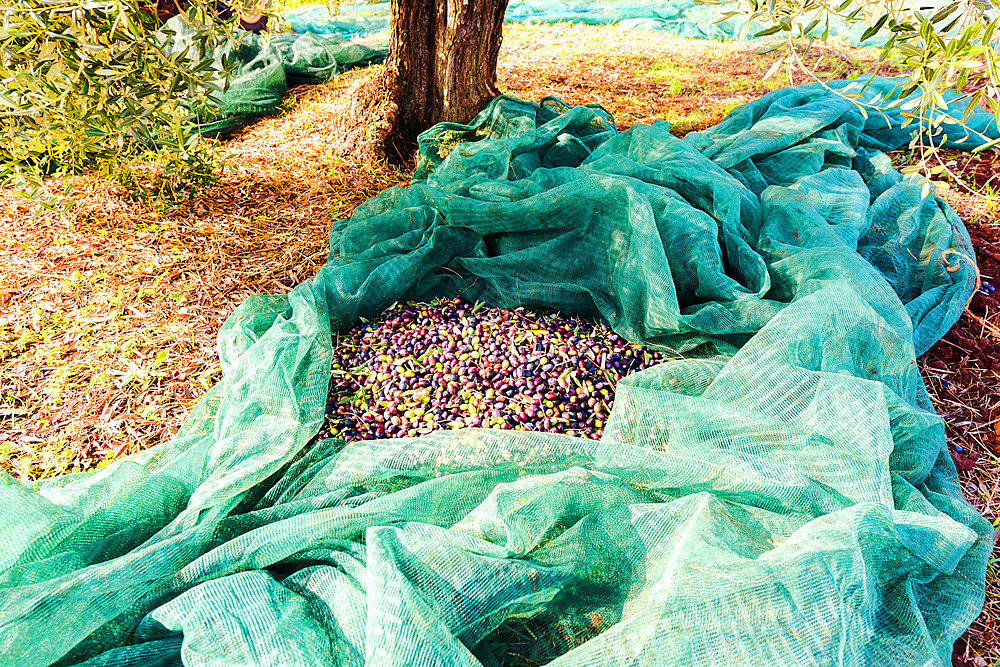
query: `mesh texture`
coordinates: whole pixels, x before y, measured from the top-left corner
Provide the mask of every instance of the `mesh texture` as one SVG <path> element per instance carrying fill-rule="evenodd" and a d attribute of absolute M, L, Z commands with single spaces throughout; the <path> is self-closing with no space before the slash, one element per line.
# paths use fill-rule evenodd
<path fill-rule="evenodd" d="M 725 17 L 733 8 L 731 3 L 711 4 L 688 0 L 661 0 L 657 2 L 636 2 L 632 0 L 607 0 L 595 3 L 584 0 L 511 0 L 507 5 L 505 23 L 545 24 L 562 22 L 601 25 L 613 24 L 628 28 L 656 31 L 684 38 L 728 41 L 751 37 L 767 26 L 755 21 L 745 28 L 745 21 L 738 17 Z M 337 13 L 331 13 L 324 4 L 299 7 L 285 13 L 283 17 L 295 32 L 303 33 L 338 34 L 347 37 L 386 30 L 389 23 L 389 0 L 360 1 L 352 3 L 340 3 Z M 828 16 L 820 12 L 804 14 L 800 21 L 803 31 L 817 18 L 817 25 L 804 34 L 809 37 L 836 36 L 857 47 L 868 25 L 859 22 L 850 23 L 837 16 Z M 925 0 L 921 2 L 910 2 L 905 6 L 929 16 L 948 4 L 940 0 Z M 864 46 L 880 46 L 885 43 L 886 35 L 874 35 L 863 42 Z"/>
<path fill-rule="evenodd" d="M 200 401 L 174 440 L 94 471 L 39 481 L 30 487 L 0 476 L 0 665 L 497 665 L 529 650 L 556 665 L 948 665 L 953 643 L 981 610 L 993 529 L 966 501 L 915 360 L 956 321 L 975 285 L 975 266 L 944 251 L 973 255 L 968 236 L 952 209 L 894 171 L 881 150 L 898 146 L 898 118 L 878 119 L 819 86 L 803 86 L 746 104 L 713 129 L 678 140 L 663 122 L 619 132 L 604 109 L 497 97 L 469 126 L 439 125 L 421 136 L 422 162 L 410 187 L 388 189 L 333 226 L 329 264 L 286 295 L 250 297 L 225 322 L 218 341 L 225 379 Z M 620 381 L 611 417 L 600 442 L 542 433 L 464 429 L 410 439 L 310 442 L 322 423 L 330 373 L 332 334 L 400 300 L 460 295 L 496 306 L 546 308 L 605 318 L 622 336 L 687 354 Z M 896 82 L 876 79 L 872 89 L 888 92 Z"/>

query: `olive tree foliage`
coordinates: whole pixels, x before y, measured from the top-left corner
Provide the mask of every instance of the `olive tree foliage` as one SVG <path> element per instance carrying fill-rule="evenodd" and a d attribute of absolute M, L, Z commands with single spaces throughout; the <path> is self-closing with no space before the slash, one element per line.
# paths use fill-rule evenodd
<path fill-rule="evenodd" d="M 938 146 L 947 138 L 942 125 L 959 124 L 966 132 L 976 133 L 965 123 L 976 109 L 989 109 L 1000 123 L 1000 77 L 997 54 L 1000 18 L 997 0 L 959 0 L 946 3 L 912 0 L 724 0 L 731 8 L 723 17 L 741 16 L 746 20 L 744 30 L 748 34 L 754 24 L 767 26 L 756 32 L 756 36 L 780 35 L 784 39 L 766 49 L 778 55 L 765 79 L 784 69 L 790 77 L 796 69 L 820 81 L 820 77 L 807 65 L 804 57 L 815 41 L 828 39 L 831 21 L 864 26 L 860 45 L 879 44 L 879 60 L 895 65 L 904 76 L 892 100 L 865 94 L 865 76 L 860 77 L 856 88 L 842 91 L 868 115 L 896 107 L 914 130 L 910 148 L 915 150 L 916 164 L 903 168 L 903 172 L 920 172 L 928 179 L 947 174 L 968 189 L 973 189 L 954 174 L 940 156 Z M 957 95 L 949 104 L 942 93 L 953 89 Z M 992 140 L 976 150 L 994 147 L 998 142 Z"/>
<path fill-rule="evenodd" d="M 216 96 L 227 84 L 226 66 L 215 62 L 215 49 L 233 34 L 219 25 L 205 4 L 191 3 L 186 18 L 194 28 L 184 48 L 174 49 L 170 32 L 162 33 L 154 9 L 123 0 L 0 0 L 0 81 L 0 182 L 14 182 L 31 192 L 47 174 L 62 175 L 93 171 L 115 178 L 134 193 L 170 199 L 216 180 L 217 154 L 193 129 L 198 117 L 217 106 Z M 137 166 L 155 164 L 152 172 Z"/>
<path fill-rule="evenodd" d="M 37 185 L 44 175 L 94 171 L 114 177 L 135 192 L 171 198 L 217 181 L 218 153 L 195 132 L 198 118 L 212 113 L 217 93 L 227 86 L 226 63 L 214 60 L 218 48 L 236 38 L 205 0 L 192 0 L 186 18 L 193 30 L 179 50 L 168 33 L 160 32 L 155 10 L 131 0 L 0 0 L 0 180 Z M 917 167 L 930 177 L 948 170 L 936 151 L 944 123 L 961 121 L 982 105 L 1000 117 L 996 47 L 998 12 L 990 0 L 957 0 L 925 11 L 920 0 L 702 0 L 723 6 L 723 17 L 744 16 L 748 35 L 751 25 L 766 26 L 755 34 L 784 36 L 773 49 L 779 52 L 771 72 L 800 69 L 812 75 L 804 57 L 813 41 L 827 38 L 831 20 L 867 26 L 863 37 L 882 40 L 881 58 L 896 63 L 909 77 L 900 87 L 901 98 L 916 91 L 919 95 L 905 102 L 867 99 L 863 84 L 846 93 L 868 114 L 896 104 L 915 126 L 914 145 L 921 159 Z M 404 25 L 426 5 L 440 11 L 446 0 L 392 0 L 393 25 Z M 499 19 L 462 27 L 469 44 L 498 42 Z M 402 53 L 405 39 L 418 33 L 406 29 L 395 36 L 390 53 Z M 495 85 L 495 58 L 480 78 L 487 87 Z M 391 84 L 392 89 L 416 86 L 420 78 L 404 77 Z M 950 88 L 959 92 L 959 102 L 948 107 L 941 92 Z M 158 164 L 151 174 L 136 165 Z M 451 64 L 451 56 L 443 50 L 437 55 Z M 341 0 L 325 0 L 335 11 Z M 502 13 L 504 2 L 494 2 Z"/>

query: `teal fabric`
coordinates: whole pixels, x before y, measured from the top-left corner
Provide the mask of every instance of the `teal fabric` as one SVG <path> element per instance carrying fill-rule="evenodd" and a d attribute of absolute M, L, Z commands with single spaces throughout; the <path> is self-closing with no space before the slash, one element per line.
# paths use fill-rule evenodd
<path fill-rule="evenodd" d="M 751 37 L 765 26 L 755 21 L 744 34 L 744 20 L 739 17 L 724 18 L 725 14 L 735 10 L 733 4 L 712 4 L 688 0 L 665 0 L 637 3 L 633 0 L 607 0 L 597 3 L 580 0 L 509 0 L 505 17 L 506 23 L 547 24 L 563 22 L 602 25 L 616 24 L 628 28 L 662 32 L 683 38 L 725 41 Z M 294 31 L 301 33 L 337 34 L 347 37 L 386 30 L 389 23 L 389 0 L 360 1 L 351 3 L 341 3 L 336 13 L 331 13 L 324 3 L 299 7 L 285 13 L 283 18 Z M 805 15 L 800 19 L 803 30 L 816 18 L 820 21 L 806 36 L 820 38 L 824 32 L 842 39 L 855 46 L 862 44 L 861 38 L 868 26 L 862 23 L 849 23 L 836 16 L 827 16 L 817 12 Z M 930 15 L 947 4 L 938 0 L 907 4 Z M 886 34 L 880 34 L 863 41 L 863 46 L 880 46 L 885 42 Z"/>
<path fill-rule="evenodd" d="M 207 136 L 222 135 L 244 126 L 259 116 L 276 113 L 286 89 L 297 84 L 322 82 L 349 68 L 366 66 L 384 60 L 388 48 L 386 43 L 364 44 L 348 38 L 384 29 L 388 26 L 389 3 L 358 3 L 341 5 L 340 13 L 332 16 L 325 5 L 302 7 L 289 12 L 286 19 L 296 32 L 255 34 L 241 32 L 235 46 L 219 48 L 215 55 L 215 68 L 220 72 L 228 67 L 231 75 L 228 87 L 217 95 L 219 103 L 217 108 L 200 110 L 193 130 Z M 682 0 L 690 6 L 682 9 L 680 1 L 666 5 L 598 5 L 570 0 L 525 0 L 509 4 L 506 21 L 511 22 L 546 22 L 567 21 L 602 24 L 607 23 L 665 31 L 687 38 L 722 39 L 735 38 L 740 26 L 733 20 L 717 22 L 718 6 Z M 895 109 L 883 113 L 892 120 L 874 119 L 862 141 L 865 147 L 885 150 L 887 146 L 905 144 L 911 129 L 901 127 L 901 113 Z M 190 48 L 190 29 L 184 16 L 177 16 L 165 25 L 165 36 L 175 54 Z M 982 136 L 966 138 L 964 130 L 948 126 L 949 147 L 973 147 L 982 143 Z M 832 83 L 832 87 L 855 85 L 855 94 L 863 92 L 863 102 L 871 99 L 877 86 L 865 85 L 866 80 L 854 84 Z M 988 134 L 988 119 L 977 113 L 973 119 L 974 129 Z M 842 36 L 860 34 L 860 26 L 851 26 Z M 628 18 L 648 14 L 653 18 Z"/>
<path fill-rule="evenodd" d="M 217 94 L 218 104 L 216 108 L 200 110 L 198 120 L 193 129 L 204 136 L 216 136 L 226 134 L 251 122 L 260 116 L 276 113 L 285 93 L 291 86 L 322 82 L 347 69 L 366 66 L 384 60 L 386 45 L 368 45 L 350 41 L 336 34 L 265 33 L 260 35 L 240 30 L 235 45 L 219 48 L 215 54 L 215 69 L 220 73 L 228 67 L 230 74 L 228 86 Z M 164 35 L 172 53 L 184 53 L 190 46 L 191 29 L 185 16 L 175 16 L 164 26 Z"/>
<path fill-rule="evenodd" d="M 914 358 L 953 325 L 976 284 L 968 235 L 950 207 L 895 172 L 880 149 L 898 135 L 820 87 L 777 92 L 737 110 L 718 127 L 678 140 L 662 122 L 618 132 L 603 109 L 497 98 L 469 126 L 439 125 L 421 136 L 422 162 L 410 187 L 386 190 L 332 227 L 330 262 L 287 295 L 252 297 L 231 314 L 218 338 L 225 379 L 200 401 L 174 440 L 92 472 L 44 480 L 31 487 L 0 477 L 0 665 L 493 665 L 511 662 L 513 630 L 528 626 L 558 665 L 949 664 L 952 644 L 981 610 L 993 529 L 966 501 Z M 527 306 L 602 317 L 627 338 L 682 351 L 687 356 L 630 376 L 618 385 L 613 412 L 600 442 L 554 434 L 468 429 L 379 442 L 310 441 L 321 426 L 331 373 L 331 335 L 399 300 L 459 295 L 498 306 Z"/>

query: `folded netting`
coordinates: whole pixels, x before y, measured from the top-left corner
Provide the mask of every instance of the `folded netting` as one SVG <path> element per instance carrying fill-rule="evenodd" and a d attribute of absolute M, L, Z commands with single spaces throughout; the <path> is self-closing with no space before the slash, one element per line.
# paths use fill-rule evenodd
<path fill-rule="evenodd" d="M 200 135 L 211 136 L 226 134 L 251 122 L 259 116 L 276 113 L 289 86 L 322 82 L 347 69 L 366 66 L 383 60 L 387 49 L 386 45 L 360 43 L 348 40 L 338 34 L 255 33 L 240 31 L 234 44 L 217 47 L 213 55 L 215 72 L 229 72 L 229 84 L 217 94 L 218 108 L 199 110 L 199 122 L 195 128 Z M 186 16 L 178 15 L 169 20 L 164 27 L 163 38 L 169 46 L 169 51 L 177 57 L 194 59 L 198 51 L 191 38 L 193 30 Z"/>
<path fill-rule="evenodd" d="M 225 323 L 218 341 L 225 379 L 198 404 L 174 440 L 92 472 L 22 484 L 0 478 L 0 665 L 491 665 L 516 663 L 519 637 L 548 642 L 553 665 L 947 665 L 954 642 L 981 610 L 992 527 L 967 504 L 914 358 L 954 324 L 976 284 L 969 237 L 950 207 L 895 172 L 881 150 L 898 145 L 897 117 L 868 114 L 820 86 L 801 86 L 739 108 L 717 127 L 679 140 L 660 122 L 618 133 L 604 109 L 496 98 L 470 125 L 437 125 L 421 137 L 422 162 L 411 187 L 386 190 L 333 227 L 329 263 L 287 295 L 248 298 Z M 377 442 L 310 441 L 321 425 L 330 378 L 331 334 L 402 300 L 460 295 L 497 306 L 521 305 L 605 318 L 622 336 L 687 354 L 623 379 L 601 441 L 532 432 L 467 429 Z M 876 79 L 871 88 L 887 92 L 894 82 Z"/>

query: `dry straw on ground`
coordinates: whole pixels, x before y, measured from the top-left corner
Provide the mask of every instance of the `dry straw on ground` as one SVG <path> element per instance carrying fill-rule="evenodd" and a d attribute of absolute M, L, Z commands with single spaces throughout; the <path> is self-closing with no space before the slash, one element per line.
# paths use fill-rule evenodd
<path fill-rule="evenodd" d="M 93 467 L 169 439 L 192 404 L 221 377 L 214 341 L 221 323 L 246 296 L 256 293 L 282 293 L 313 274 L 326 258 L 328 225 L 383 188 L 408 181 L 406 170 L 376 169 L 331 158 L 336 121 L 346 108 L 348 91 L 366 74 L 350 71 L 327 84 L 290 90 L 280 116 L 260 120 L 222 144 L 231 157 L 221 185 L 193 201 L 163 211 L 142 207 L 111 182 L 87 176 L 48 185 L 41 203 L 0 191 L 0 469 L 24 481 Z M 498 81 L 503 91 L 532 101 L 551 94 L 571 103 L 600 103 L 615 115 L 620 127 L 666 118 L 678 135 L 713 125 L 734 107 L 790 82 L 784 78 L 762 81 L 774 55 L 755 55 L 753 46 L 692 41 L 617 27 L 565 25 L 506 27 Z M 996 520 L 1000 478 L 997 450 L 997 368 L 987 361 L 1000 358 L 995 304 L 980 297 L 952 333 L 921 361 L 938 408 L 948 421 L 949 442 L 962 445 L 962 481 L 970 501 L 991 520 Z M 1000 658 L 1000 590 L 991 567 L 986 609 L 956 650 L 956 664 L 984 665 Z M 1000 215 L 993 203 L 952 190 L 944 193 L 974 230 L 982 259 L 1000 237 Z M 871 52 L 837 48 L 814 48 L 808 59 L 820 70 L 848 76 L 876 69 Z M 992 157 L 979 157 L 971 168 L 992 176 Z M 1000 280 L 1000 269 L 989 269 L 983 280 Z M 959 155 L 956 168 L 972 163 Z M 807 80 L 800 72 L 791 83 Z"/>

